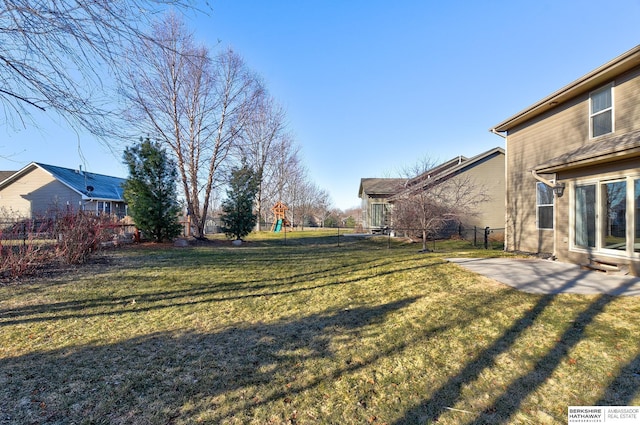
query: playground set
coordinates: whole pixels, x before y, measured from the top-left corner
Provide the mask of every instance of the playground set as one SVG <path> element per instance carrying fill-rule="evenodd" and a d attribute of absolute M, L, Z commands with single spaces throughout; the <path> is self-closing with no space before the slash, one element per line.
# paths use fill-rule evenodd
<path fill-rule="evenodd" d="M 288 227 L 290 232 L 292 229 L 291 223 L 286 217 L 286 212 L 288 208 L 285 204 L 279 201 L 271 209 L 274 215 L 274 219 L 271 230 L 273 232 L 279 232 L 283 230 L 286 232 Z"/>

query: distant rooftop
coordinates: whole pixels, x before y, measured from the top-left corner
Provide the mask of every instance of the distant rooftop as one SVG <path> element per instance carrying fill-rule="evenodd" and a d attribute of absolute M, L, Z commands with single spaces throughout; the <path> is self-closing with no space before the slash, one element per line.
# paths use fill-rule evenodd
<path fill-rule="evenodd" d="M 123 185 L 126 179 L 83 171 L 39 163 L 33 163 L 53 175 L 57 180 L 88 197 L 92 198 L 110 200 L 123 200 Z"/>

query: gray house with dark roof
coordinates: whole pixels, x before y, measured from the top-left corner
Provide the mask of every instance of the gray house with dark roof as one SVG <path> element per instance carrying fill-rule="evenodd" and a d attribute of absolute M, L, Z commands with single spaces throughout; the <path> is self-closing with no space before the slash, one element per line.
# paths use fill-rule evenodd
<path fill-rule="evenodd" d="M 113 214 L 119 217 L 125 217 L 127 210 L 123 195 L 123 185 L 126 179 L 93 173 L 33 162 L 16 172 L 12 173 L 0 182 L 0 210 L 14 218 L 33 218 L 45 215 L 53 209 L 64 209 L 90 211 L 98 213 Z"/>
<path fill-rule="evenodd" d="M 359 189 L 359 194 L 362 204 L 362 223 L 364 230 L 375 232 L 379 232 L 385 227 L 390 225 L 391 204 L 389 202 L 389 198 L 403 188 L 407 180 L 403 178 L 362 178 Z"/>
<path fill-rule="evenodd" d="M 505 226 L 505 211 L 504 207 L 505 193 L 505 151 L 499 146 L 469 158 L 461 155 L 442 163 L 411 179 L 397 178 L 362 178 L 358 195 L 362 199 L 363 228 L 376 233 L 386 226 L 392 226 L 392 215 L 393 203 L 404 193 L 419 190 L 427 190 L 427 187 L 452 179 L 468 179 L 476 190 L 486 192 L 487 200 L 477 207 L 477 211 L 458 223 L 461 227 L 470 228 L 477 227 L 482 228 L 489 227 L 501 232 Z"/>

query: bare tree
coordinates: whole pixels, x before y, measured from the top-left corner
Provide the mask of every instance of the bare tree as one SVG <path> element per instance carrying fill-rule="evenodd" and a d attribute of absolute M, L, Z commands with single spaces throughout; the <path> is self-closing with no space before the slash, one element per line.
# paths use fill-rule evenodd
<path fill-rule="evenodd" d="M 308 179 L 307 170 L 296 155 L 294 162 L 293 160 L 283 165 L 282 175 L 279 183 L 282 191 L 281 194 L 282 198 L 289 208 L 292 219 L 292 223 L 300 225 L 304 228 L 304 218 L 306 210 L 306 201 L 308 193 Z"/>
<path fill-rule="evenodd" d="M 315 212 L 319 218 L 321 227 L 325 227 L 325 222 L 330 215 L 334 212 L 333 210 L 331 198 L 329 192 L 322 188 L 318 188 L 314 191 L 315 197 L 312 201 L 312 208 Z"/>
<path fill-rule="evenodd" d="M 182 183 L 182 189 L 195 231 L 195 237 L 203 238 L 209 205 L 215 190 L 223 183 L 222 178 L 228 174 L 225 167 L 230 165 L 232 149 L 238 141 L 262 92 L 262 86 L 254 74 L 248 70 L 242 59 L 229 48 L 211 58 L 208 48 L 194 44 L 192 33 L 187 30 L 183 22 L 174 14 L 168 14 L 163 21 L 154 26 L 154 38 L 162 43 L 141 43 L 131 52 L 129 69 L 123 91 L 128 102 L 131 122 L 138 125 L 140 129 L 157 137 L 159 141 L 167 144 L 175 157 Z"/>
<path fill-rule="evenodd" d="M 109 75 L 117 75 L 123 52 L 126 47 L 141 40 L 153 41 L 145 32 L 149 19 L 166 6 L 189 6 L 191 0 L 138 0 L 116 1 L 42 0 L 0 0 L 0 93 L 0 103 L 3 107 L 6 124 L 24 126 L 34 110 L 51 110 L 61 115 L 74 126 L 84 128 L 99 136 L 104 136 L 108 128 L 110 104 L 106 94 Z"/>
<path fill-rule="evenodd" d="M 488 192 L 484 186 L 477 184 L 470 176 L 447 172 L 448 170 L 433 166 L 433 162 L 425 159 L 408 171 L 409 175 L 413 175 L 402 190 L 390 199 L 393 203 L 393 219 L 394 227 L 418 231 L 421 235 L 423 251 L 427 251 L 427 239 L 430 234 L 434 235 L 452 223 L 457 223 L 466 218 L 477 214 L 477 207 L 489 199 Z"/>
<path fill-rule="evenodd" d="M 285 134 L 284 136 L 276 140 L 271 149 L 271 155 L 265 167 L 262 184 L 262 203 L 264 206 L 273 205 L 279 202 L 283 202 L 290 207 L 289 213 L 293 223 L 296 215 L 295 203 L 292 195 L 295 191 L 294 189 L 302 181 L 306 178 L 306 172 L 299 156 L 299 147 L 295 144 L 293 139 L 289 134 Z M 265 209 L 262 212 L 265 216 L 270 212 Z"/>
<path fill-rule="evenodd" d="M 258 189 L 256 196 L 257 230 L 260 231 L 263 205 L 268 198 L 273 189 L 269 190 L 268 184 L 273 180 L 273 176 L 281 159 L 286 160 L 286 151 L 282 144 L 292 140 L 284 133 L 286 124 L 284 109 L 271 97 L 266 94 L 260 97 L 255 108 L 243 133 L 243 143 L 238 145 L 239 155 L 252 167 L 258 178 Z M 277 157 L 285 152 L 284 158 Z"/>

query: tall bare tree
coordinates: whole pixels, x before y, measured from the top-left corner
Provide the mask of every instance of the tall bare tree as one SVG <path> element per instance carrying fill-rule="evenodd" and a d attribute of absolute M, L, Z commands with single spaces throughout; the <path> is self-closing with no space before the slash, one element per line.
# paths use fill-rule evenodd
<path fill-rule="evenodd" d="M 167 14 L 165 19 L 154 26 L 153 36 L 161 43 L 141 43 L 131 52 L 129 69 L 123 91 L 128 101 L 131 122 L 139 125 L 140 130 L 151 134 L 160 141 L 167 144 L 175 157 L 182 183 L 183 194 L 197 237 L 203 238 L 211 198 L 225 176 L 234 144 L 239 142 L 240 136 L 249 120 L 262 93 L 262 86 L 257 77 L 249 71 L 242 59 L 234 51 L 227 49 L 212 57 L 206 47 L 196 45 L 185 25 L 175 14 Z"/>
<path fill-rule="evenodd" d="M 334 212 L 333 210 L 331 198 L 329 192 L 322 188 L 318 188 L 315 192 L 315 198 L 312 205 L 314 210 L 320 221 L 320 227 L 325 227 L 325 222 L 330 215 Z"/>
<path fill-rule="evenodd" d="M 270 211 L 267 206 L 271 206 L 279 202 L 283 202 L 288 206 L 293 206 L 291 195 L 292 187 L 295 186 L 299 175 L 305 172 L 299 154 L 299 148 L 290 134 L 286 133 L 272 144 L 271 153 L 265 166 L 262 181 L 262 198 L 261 203 L 264 207 L 260 209 L 266 222 L 269 222 Z M 295 214 L 295 209 L 290 209 L 289 213 L 293 223 Z"/>
<path fill-rule="evenodd" d="M 153 41 L 145 31 L 151 18 L 160 10 L 168 5 L 179 6 L 189 6 L 191 0 L 139 0 L 117 1 L 43 0 L 0 0 L 0 103 L 4 112 L 4 122 L 11 126 L 25 126 L 35 110 L 52 111 L 59 114 L 74 126 L 86 129 L 99 136 L 104 136 L 109 127 L 110 96 L 106 95 L 109 75 L 117 74 L 126 47 L 141 40 Z"/>
<path fill-rule="evenodd" d="M 435 166 L 433 162 L 428 159 L 424 159 L 416 165 L 404 173 L 410 177 L 404 189 L 399 191 L 392 199 L 393 205 L 392 219 L 394 227 L 407 229 L 411 231 L 418 231 L 421 235 L 423 251 L 427 251 L 427 239 L 430 234 L 436 234 L 447 226 L 477 214 L 477 209 L 479 205 L 489 200 L 488 190 L 482 185 L 478 184 L 467 175 L 459 175 L 442 170 Z"/>
<path fill-rule="evenodd" d="M 283 154 L 282 144 L 290 140 L 285 133 L 285 113 L 283 108 L 270 96 L 265 93 L 258 101 L 243 134 L 243 143 L 238 145 L 239 154 L 255 172 L 258 179 L 258 188 L 255 201 L 258 218 L 257 223 L 257 230 L 260 231 L 263 205 L 273 191 L 269 186 L 271 182 L 278 163 L 282 158 L 278 157 Z"/>

